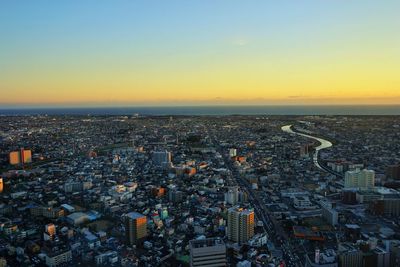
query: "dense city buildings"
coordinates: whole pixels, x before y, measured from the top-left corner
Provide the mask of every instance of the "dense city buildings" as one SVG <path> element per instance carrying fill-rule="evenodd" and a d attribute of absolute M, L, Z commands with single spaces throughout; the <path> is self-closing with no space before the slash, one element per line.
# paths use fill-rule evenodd
<path fill-rule="evenodd" d="M 319 116 L 157 116 L 127 115 L 123 116 L 0 116 L 0 263 L 4 266 L 266 266 L 284 267 L 325 266 L 331 267 L 354 266 L 399 266 L 400 258 L 400 182 L 397 176 L 397 168 L 400 161 L 400 119 L 396 117 Z M 31 151 L 31 163 L 21 159 L 21 148 Z M 16 164 L 10 164 L 10 152 L 15 152 Z"/>

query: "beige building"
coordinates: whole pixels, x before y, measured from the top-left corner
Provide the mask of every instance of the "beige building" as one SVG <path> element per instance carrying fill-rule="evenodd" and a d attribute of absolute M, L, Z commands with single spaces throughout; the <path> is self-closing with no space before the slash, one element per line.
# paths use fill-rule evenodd
<path fill-rule="evenodd" d="M 228 210 L 228 219 L 227 236 L 229 240 L 236 242 L 241 244 L 246 242 L 254 236 L 255 218 L 253 210 L 249 210 L 237 207 L 233 207 Z"/>
<path fill-rule="evenodd" d="M 375 184 L 375 172 L 372 170 L 363 169 L 365 170 L 358 171 L 360 170 L 351 171 L 347 171 L 345 174 L 345 188 L 356 188 L 369 189 L 374 188 Z"/>

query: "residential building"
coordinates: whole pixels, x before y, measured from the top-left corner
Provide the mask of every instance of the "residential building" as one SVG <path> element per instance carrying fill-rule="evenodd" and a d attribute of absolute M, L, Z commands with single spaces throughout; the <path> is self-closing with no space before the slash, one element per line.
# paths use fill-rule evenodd
<path fill-rule="evenodd" d="M 229 240 L 236 242 L 241 244 L 246 242 L 254 236 L 255 219 L 253 210 L 244 209 L 236 206 L 229 209 L 228 212 L 228 222 L 227 235 Z"/>
<path fill-rule="evenodd" d="M 375 171 L 371 170 L 364 169 L 360 171 L 358 170 L 351 171 L 347 171 L 345 174 L 345 188 L 356 188 L 369 189 L 374 188 L 375 184 Z"/>
<path fill-rule="evenodd" d="M 126 214 L 124 219 L 125 221 L 125 227 L 127 242 L 129 245 L 133 245 L 147 236 L 147 220 L 146 216 L 136 212 L 131 212 L 127 214 Z"/>

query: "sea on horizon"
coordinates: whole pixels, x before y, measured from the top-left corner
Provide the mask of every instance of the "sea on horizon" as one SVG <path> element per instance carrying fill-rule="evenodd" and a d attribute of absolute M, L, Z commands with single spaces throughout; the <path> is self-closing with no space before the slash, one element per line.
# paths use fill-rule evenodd
<path fill-rule="evenodd" d="M 73 107 L 31 108 L 20 108 L 16 107 L 8 108 L 0 108 L 0 115 L 7 116 L 38 115 L 98 115 L 132 115 L 137 114 L 145 116 L 158 115 L 210 115 L 214 116 L 233 115 L 400 115 L 400 105 L 344 105 L 318 106 L 314 105 L 306 106 L 285 105 L 253 106 L 247 106 L 227 105 L 225 106 L 156 106 L 124 107 Z"/>

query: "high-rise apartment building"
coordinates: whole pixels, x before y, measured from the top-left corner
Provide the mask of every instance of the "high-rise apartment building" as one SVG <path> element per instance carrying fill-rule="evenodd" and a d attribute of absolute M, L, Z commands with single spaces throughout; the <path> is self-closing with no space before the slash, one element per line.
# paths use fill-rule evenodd
<path fill-rule="evenodd" d="M 375 172 L 372 170 L 363 169 L 365 170 L 357 171 L 347 171 L 345 174 L 345 188 L 360 188 L 365 189 L 374 188 L 375 182 Z"/>
<path fill-rule="evenodd" d="M 201 266 L 202 267 L 222 267 L 227 266 L 226 251 L 226 247 L 224 243 L 221 239 L 217 238 L 210 238 L 206 239 L 190 240 L 190 266 L 193 267 Z"/>
<path fill-rule="evenodd" d="M 9 162 L 11 165 L 15 165 L 27 163 L 31 163 L 32 161 L 32 154 L 31 150 L 25 150 L 22 148 L 21 150 L 17 151 L 13 151 L 9 153 Z"/>
<path fill-rule="evenodd" d="M 227 236 L 229 240 L 240 243 L 245 243 L 254 236 L 255 218 L 254 211 L 245 209 L 238 207 L 233 207 L 228 210 L 228 219 Z"/>
<path fill-rule="evenodd" d="M 136 212 L 131 212 L 125 215 L 125 227 L 127 243 L 130 245 L 134 245 L 135 244 L 139 241 L 147 236 L 147 220 L 146 216 Z"/>

